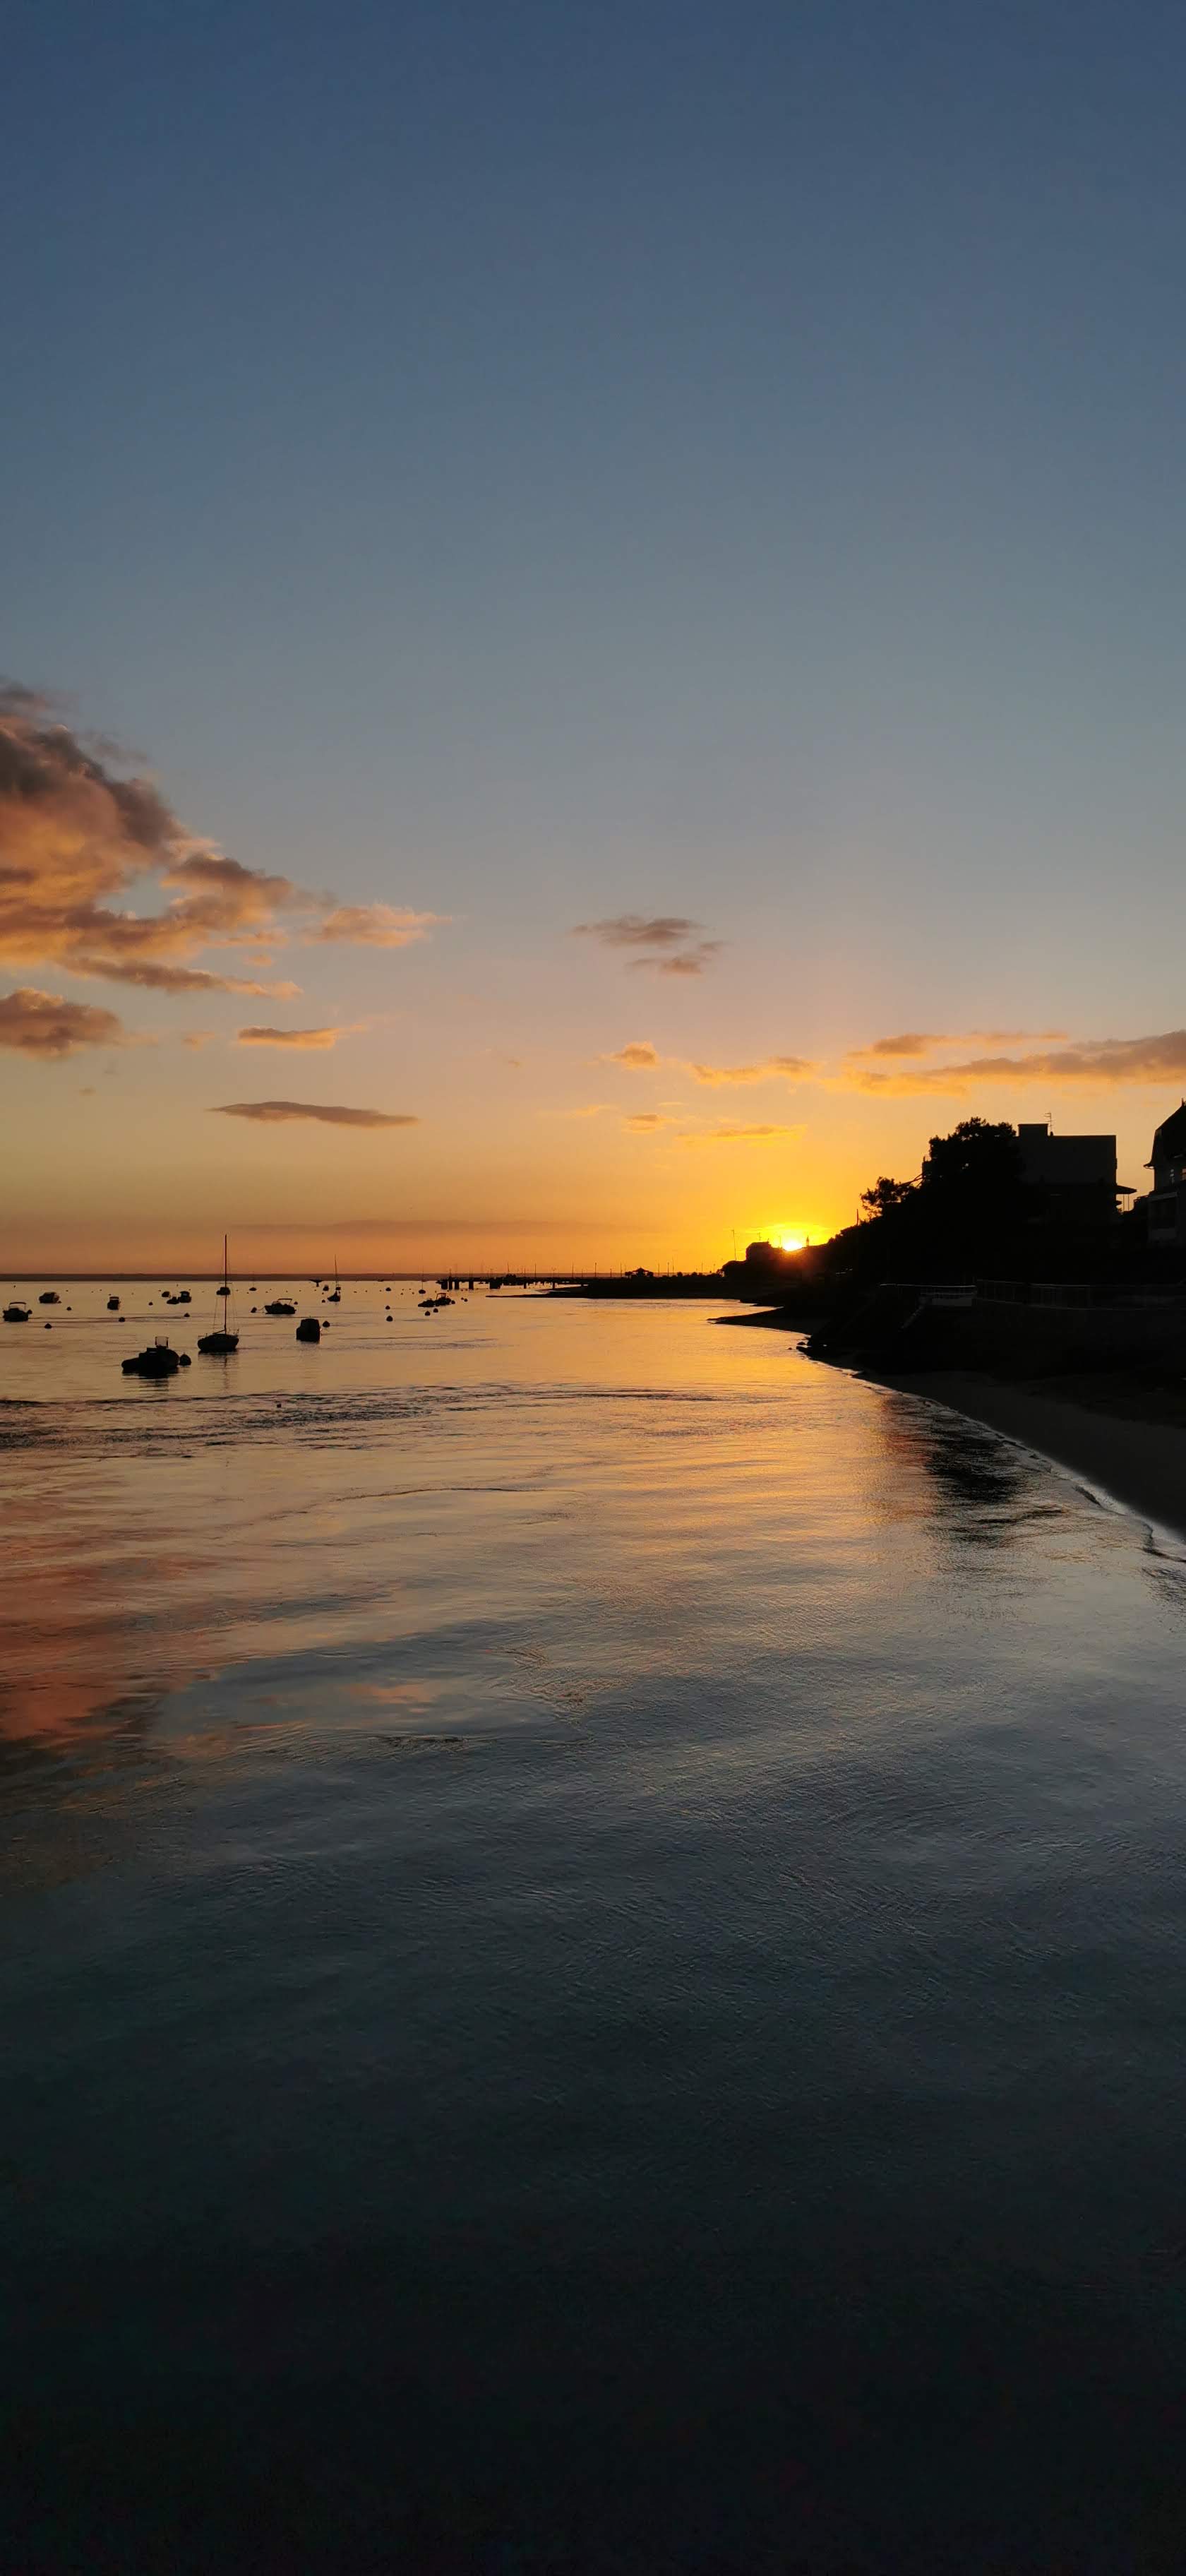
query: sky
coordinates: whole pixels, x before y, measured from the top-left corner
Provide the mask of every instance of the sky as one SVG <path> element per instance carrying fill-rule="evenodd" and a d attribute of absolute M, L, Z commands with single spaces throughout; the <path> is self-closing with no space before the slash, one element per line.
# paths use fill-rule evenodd
<path fill-rule="evenodd" d="M 1184 13 L 1148 0 L 373 0 L 15 0 L 5 33 L 5 325 L 0 742 L 0 1114 L 6 1139 L 3 1266 L 214 1266 L 226 1227 L 251 1267 L 713 1261 L 756 1235 L 815 1238 L 850 1220 L 875 1175 L 916 1173 L 929 1135 L 973 1114 L 1119 1133 L 1122 1180 L 1142 1187 L 1153 1127 L 1186 1091 L 1182 993 L 1186 504 Z"/>

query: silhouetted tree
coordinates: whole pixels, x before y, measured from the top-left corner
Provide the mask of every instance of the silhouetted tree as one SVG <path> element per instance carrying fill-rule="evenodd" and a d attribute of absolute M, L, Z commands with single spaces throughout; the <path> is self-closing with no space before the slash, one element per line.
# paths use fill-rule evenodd
<path fill-rule="evenodd" d="M 861 1205 L 868 1209 L 871 1217 L 876 1218 L 885 1215 L 902 1206 L 915 1195 L 918 1185 L 913 1182 L 903 1182 L 881 1175 L 871 1188 L 861 1193 Z"/>
<path fill-rule="evenodd" d="M 1006 1122 L 993 1123 L 974 1117 L 960 1122 L 948 1136 L 932 1136 L 922 1168 L 920 1186 L 923 1192 L 984 1204 L 1003 1199 L 1018 1200 L 1022 1185 L 1020 1148 L 1016 1130 Z"/>

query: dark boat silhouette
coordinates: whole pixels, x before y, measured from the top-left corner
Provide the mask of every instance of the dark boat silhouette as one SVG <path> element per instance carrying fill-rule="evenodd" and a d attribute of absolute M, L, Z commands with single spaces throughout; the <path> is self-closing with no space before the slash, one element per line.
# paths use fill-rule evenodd
<path fill-rule="evenodd" d="M 188 1354 L 174 1352 L 167 1341 L 157 1341 L 121 1363 L 123 1374 L 138 1374 L 147 1378 L 160 1379 L 173 1375 L 182 1367 L 190 1364 Z"/>
<path fill-rule="evenodd" d="M 279 1315 L 290 1316 L 296 1312 L 295 1301 L 290 1301 L 283 1299 L 278 1299 L 265 1304 L 265 1313 L 272 1315 Z"/>
<path fill-rule="evenodd" d="M 231 1356 L 237 1351 L 239 1339 L 237 1332 L 226 1329 L 226 1319 L 230 1307 L 223 1307 L 224 1322 L 198 1338 L 198 1353 L 209 1356 Z M 230 1291 L 227 1238 L 224 1234 L 224 1252 L 223 1279 L 216 1292 L 216 1299 L 229 1299 Z M 182 1293 L 187 1299 L 189 1291 Z"/>
<path fill-rule="evenodd" d="M 298 1325 L 295 1338 L 300 1342 L 319 1343 L 321 1336 L 321 1324 L 316 1316 L 305 1316 Z"/>
<path fill-rule="evenodd" d="M 38 1302 L 44 1305 L 56 1305 L 61 1302 L 57 1291 L 48 1290 L 40 1293 Z"/>
<path fill-rule="evenodd" d="M 31 1320 L 31 1309 L 21 1301 L 13 1301 L 3 1309 L 3 1321 L 10 1323 L 22 1323 Z"/>
<path fill-rule="evenodd" d="M 120 1305 L 120 1297 L 116 1294 L 112 1294 L 107 1301 L 107 1310 L 110 1312 L 118 1312 Z"/>
<path fill-rule="evenodd" d="M 334 1280 L 334 1287 L 327 1293 L 326 1302 L 331 1303 L 341 1303 L 341 1289 L 338 1274 L 338 1265 L 335 1257 Z"/>

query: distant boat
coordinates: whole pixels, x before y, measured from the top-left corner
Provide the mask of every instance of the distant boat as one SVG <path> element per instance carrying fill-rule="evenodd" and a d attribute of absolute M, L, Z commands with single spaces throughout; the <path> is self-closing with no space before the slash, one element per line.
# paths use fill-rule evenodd
<path fill-rule="evenodd" d="M 239 1333 L 225 1329 L 229 1308 L 224 1307 L 222 1325 L 199 1337 L 198 1344 L 199 1353 L 208 1356 L 230 1356 L 238 1350 Z M 216 1292 L 216 1314 L 218 1314 L 217 1299 L 229 1299 L 230 1292 L 227 1238 L 224 1234 L 223 1280 Z M 181 1293 L 188 1300 L 189 1291 Z"/>
<path fill-rule="evenodd" d="M 327 1293 L 326 1303 L 341 1303 L 341 1289 L 338 1274 L 338 1266 L 335 1258 L 334 1279 L 334 1288 Z"/>
<path fill-rule="evenodd" d="M 3 1321 L 10 1323 L 23 1323 L 31 1320 L 31 1311 L 28 1305 L 20 1301 L 13 1301 L 3 1309 Z"/>
<path fill-rule="evenodd" d="M 273 1315 L 292 1316 L 296 1311 L 295 1301 L 278 1299 L 265 1304 L 264 1312 Z"/>
<path fill-rule="evenodd" d="M 39 1302 L 43 1305 L 56 1305 L 60 1303 L 60 1298 L 57 1292 L 48 1290 L 40 1293 Z"/>
<path fill-rule="evenodd" d="M 121 1364 L 123 1374 L 138 1374 L 147 1378 L 159 1379 L 174 1375 L 181 1367 L 190 1365 L 188 1354 L 174 1352 L 167 1341 L 158 1340 L 138 1353 L 130 1357 Z"/>
<path fill-rule="evenodd" d="M 309 1343 L 319 1343 L 321 1336 L 321 1325 L 317 1316 L 306 1316 L 297 1326 L 295 1338 L 299 1341 Z"/>
<path fill-rule="evenodd" d="M 108 1298 L 107 1305 L 108 1312 L 117 1312 L 120 1307 L 120 1299 L 117 1294 L 113 1294 Z"/>

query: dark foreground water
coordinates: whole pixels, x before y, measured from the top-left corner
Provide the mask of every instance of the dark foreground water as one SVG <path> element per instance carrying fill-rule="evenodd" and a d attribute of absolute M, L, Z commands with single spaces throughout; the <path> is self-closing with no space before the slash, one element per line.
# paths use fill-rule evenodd
<path fill-rule="evenodd" d="M 239 1357 L 158 1389 L 125 1384 L 98 1292 L 70 1291 L 73 1314 L 2 1340 L 4 1968 L 4 2566 L 24 2570 L 401 2569 L 520 2576 L 562 2571 L 1178 2568 L 1186 2558 L 1186 1570 L 1181 1551 L 970 1424 L 806 1364 L 775 1334 L 714 1329 L 701 1309 L 593 1309 L 476 1299 L 433 1322 L 355 1289 L 319 1351 L 297 1351 L 288 1324 L 247 1323 Z"/>

